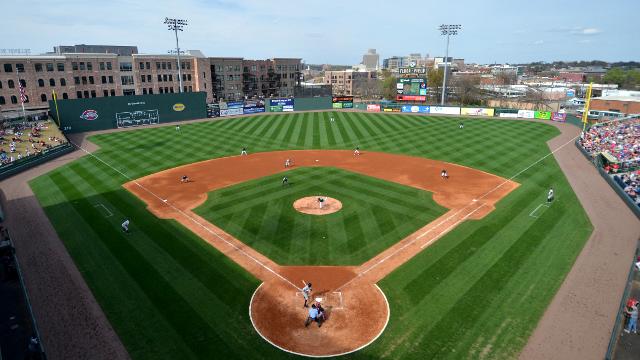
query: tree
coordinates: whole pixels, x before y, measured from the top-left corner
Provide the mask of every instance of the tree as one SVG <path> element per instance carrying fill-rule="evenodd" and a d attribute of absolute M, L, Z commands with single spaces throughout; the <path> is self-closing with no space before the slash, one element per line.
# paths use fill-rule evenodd
<path fill-rule="evenodd" d="M 622 86 L 625 81 L 625 71 L 621 68 L 613 68 L 609 70 L 608 70 L 606 74 L 604 75 L 603 80 L 606 84 L 616 84 L 620 87 L 623 87 Z"/>
<path fill-rule="evenodd" d="M 460 105 L 478 105 L 480 102 L 480 91 L 479 87 L 480 83 L 480 77 L 476 75 L 471 76 L 458 76 L 453 79 L 452 84 L 455 88 L 460 101 Z"/>
<path fill-rule="evenodd" d="M 396 98 L 397 93 L 396 86 L 397 81 L 396 77 L 392 76 L 389 74 L 386 75 L 384 79 L 382 85 L 382 94 L 385 99 L 390 100 L 395 100 Z"/>
<path fill-rule="evenodd" d="M 444 69 L 436 69 L 430 68 L 427 73 L 427 85 L 431 91 L 429 91 L 432 98 L 436 103 L 441 92 L 444 73 Z"/>
<path fill-rule="evenodd" d="M 383 87 L 382 81 L 378 79 L 374 78 L 369 78 L 361 80 L 354 81 L 353 86 L 353 95 L 359 96 L 363 99 L 379 99 L 382 92 Z M 395 99 L 395 93 L 394 96 Z"/>

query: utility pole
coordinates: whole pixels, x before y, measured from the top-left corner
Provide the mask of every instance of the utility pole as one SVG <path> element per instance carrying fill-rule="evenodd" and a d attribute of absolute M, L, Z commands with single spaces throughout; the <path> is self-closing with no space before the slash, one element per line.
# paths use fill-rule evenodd
<path fill-rule="evenodd" d="M 177 55 L 178 79 L 179 79 L 179 92 L 182 93 L 183 91 L 182 77 L 181 68 L 180 53 L 181 53 L 179 45 L 178 35 L 178 31 L 183 31 L 183 27 L 187 25 L 187 20 L 168 18 L 166 16 L 164 23 L 168 25 L 168 30 L 174 31 L 176 42 L 176 48 L 175 52 Z"/>
<path fill-rule="evenodd" d="M 441 98 L 441 105 L 444 106 L 445 102 L 446 87 L 448 68 L 448 56 L 450 36 L 453 35 L 457 35 L 458 31 L 462 29 L 462 25 L 448 25 L 442 24 L 439 28 L 441 35 L 446 35 L 446 48 L 444 62 L 445 66 L 444 67 L 444 71 L 442 91 Z"/>

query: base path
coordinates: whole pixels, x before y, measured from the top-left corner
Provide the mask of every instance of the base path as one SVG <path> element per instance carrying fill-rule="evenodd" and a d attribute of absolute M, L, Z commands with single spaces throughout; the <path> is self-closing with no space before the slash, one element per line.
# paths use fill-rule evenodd
<path fill-rule="evenodd" d="M 352 151 L 336 150 L 298 150 L 272 152 L 213 159 L 166 170 L 127 183 L 123 186 L 146 202 L 150 211 L 162 218 L 173 218 L 194 232 L 264 282 L 255 292 L 251 301 L 250 315 L 257 332 L 267 341 L 285 351 L 308 356 L 334 356 L 356 351 L 374 341 L 386 327 L 390 314 L 386 297 L 375 284 L 389 273 L 465 220 L 482 218 L 494 208 L 494 204 L 516 188 L 519 184 L 488 173 L 458 165 L 423 158 L 366 151 L 359 156 L 354 156 Z M 279 265 L 196 214 L 192 210 L 205 202 L 210 191 L 281 172 L 286 173 L 290 168 L 283 168 L 282 163 L 287 159 L 294 159 L 295 167 L 334 167 L 432 192 L 435 201 L 450 210 L 443 215 L 358 267 L 319 266 L 297 267 Z M 303 325 L 308 313 L 300 290 L 304 281 L 313 282 L 313 298 L 320 297 L 329 317 L 320 329 L 315 323 L 306 328 Z M 449 178 L 445 179 L 440 176 L 442 168 L 447 170 Z M 180 180 L 186 174 L 191 182 L 183 184 Z M 317 197 L 313 197 L 311 207 L 318 207 Z"/>

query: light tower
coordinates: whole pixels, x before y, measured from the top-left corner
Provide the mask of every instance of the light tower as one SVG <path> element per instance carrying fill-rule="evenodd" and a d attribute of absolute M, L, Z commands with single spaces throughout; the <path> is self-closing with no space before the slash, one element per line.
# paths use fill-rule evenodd
<path fill-rule="evenodd" d="M 168 30 L 175 32 L 176 46 L 175 52 L 177 55 L 177 64 L 178 70 L 179 88 L 179 92 L 182 93 L 183 91 L 181 68 L 180 55 L 181 52 L 179 46 L 178 31 L 183 31 L 183 27 L 187 25 L 187 20 L 178 19 L 170 18 L 166 17 L 163 23 L 168 25 Z"/>
<path fill-rule="evenodd" d="M 447 71 L 449 43 L 450 35 L 457 35 L 458 31 L 462 29 L 462 25 L 448 25 L 443 24 L 439 28 L 441 35 L 446 35 L 446 49 L 444 61 L 445 65 L 444 69 L 443 84 L 441 99 L 441 105 L 444 106 L 445 102 L 446 85 L 447 77 Z"/>

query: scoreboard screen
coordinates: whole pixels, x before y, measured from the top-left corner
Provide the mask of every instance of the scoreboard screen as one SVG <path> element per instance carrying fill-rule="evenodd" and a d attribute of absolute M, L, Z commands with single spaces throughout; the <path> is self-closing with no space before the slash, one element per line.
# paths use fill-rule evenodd
<path fill-rule="evenodd" d="M 427 80 L 424 78 L 399 78 L 397 81 L 397 93 L 396 100 L 401 101 L 426 101 L 427 89 Z"/>

